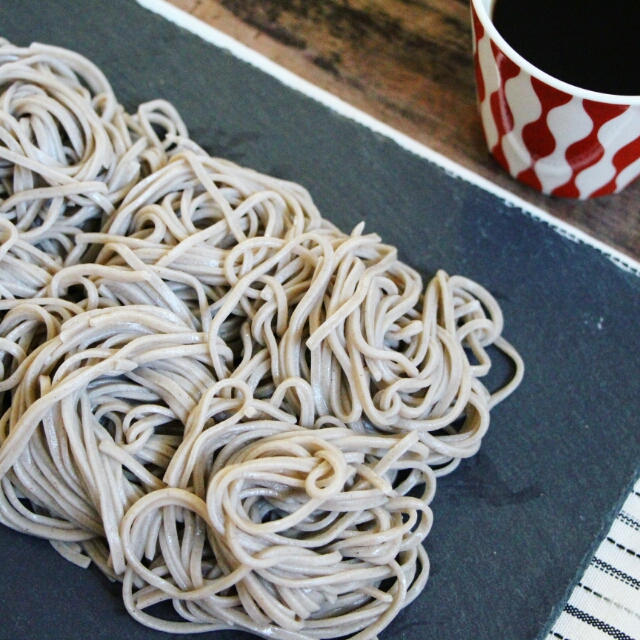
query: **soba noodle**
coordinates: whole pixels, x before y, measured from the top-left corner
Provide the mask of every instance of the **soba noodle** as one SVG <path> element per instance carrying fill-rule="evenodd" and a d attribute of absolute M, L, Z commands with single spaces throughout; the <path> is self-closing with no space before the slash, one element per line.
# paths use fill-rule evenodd
<path fill-rule="evenodd" d="M 21 48 L 0 40 L 0 489 L 0 522 L 18 531 L 48 539 L 62 556 L 83 567 L 92 562 L 123 586 L 124 605 L 135 619 L 157 629 L 179 633 L 234 629 L 283 640 L 344 637 L 374 639 L 425 587 L 430 566 L 423 544 L 431 526 L 436 477 L 453 471 L 462 459 L 476 454 L 489 427 L 490 410 L 518 387 L 524 367 L 518 353 L 504 338 L 501 308 L 487 290 L 467 278 L 438 271 L 428 284 L 361 223 L 348 235 L 323 219 L 305 188 L 208 156 L 189 136 L 176 109 L 164 101 L 149 102 L 127 115 L 100 69 L 76 53 L 44 45 Z M 498 390 L 484 384 L 497 351 L 514 361 L 512 379 Z M 153 608 L 169 602 L 175 611 Z"/>
<path fill-rule="evenodd" d="M 0 292 L 3 297 L 32 297 L 39 294 L 51 274 L 63 264 L 73 264 L 83 258 L 74 237 L 84 229 L 99 229 L 103 217 L 113 212 L 124 196 L 143 176 L 164 164 L 171 148 L 189 133 L 171 104 L 159 100 L 141 105 L 134 116 L 126 114 L 101 71 L 82 56 L 60 48 L 36 44 L 24 49 L 5 42 L 0 45 L 0 229 L 3 241 L 0 257 Z"/>

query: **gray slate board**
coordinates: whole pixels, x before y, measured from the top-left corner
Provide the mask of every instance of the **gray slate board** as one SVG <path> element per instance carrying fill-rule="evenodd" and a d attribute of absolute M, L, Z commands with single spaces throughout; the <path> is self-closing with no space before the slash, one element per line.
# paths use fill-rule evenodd
<path fill-rule="evenodd" d="M 426 544 L 433 572 L 424 594 L 398 617 L 382 638 L 413 640 L 522 640 L 536 637 L 574 577 L 633 475 L 640 458 L 640 357 L 640 278 L 618 268 L 590 246 L 577 244 L 483 190 L 451 176 L 438 167 L 320 105 L 224 52 L 137 6 L 133 1 L 1 0 L 0 35 L 24 46 L 35 40 L 69 47 L 89 57 L 105 71 L 122 103 L 131 111 L 140 102 L 160 96 L 175 103 L 197 141 L 212 153 L 307 186 L 324 215 L 347 231 L 362 219 L 386 241 L 399 247 L 402 258 L 428 278 L 439 267 L 477 279 L 497 296 L 506 317 L 506 335 L 524 356 L 528 371 L 519 392 L 493 412 L 492 425 L 480 454 L 440 482 L 433 506 L 436 522 Z M 0 528 L 0 639 L 162 639 L 170 636 L 138 626 L 122 609 L 118 585 L 111 585 L 95 570 L 82 571 L 59 558 L 46 543 Z M 205 637 L 240 640 L 241 634 L 224 632 Z"/>

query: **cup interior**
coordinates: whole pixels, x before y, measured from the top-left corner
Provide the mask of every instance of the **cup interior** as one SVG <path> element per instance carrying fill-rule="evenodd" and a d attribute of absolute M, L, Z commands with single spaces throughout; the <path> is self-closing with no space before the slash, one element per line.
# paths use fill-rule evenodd
<path fill-rule="evenodd" d="M 496 0 L 470 0 L 480 21 L 488 32 L 491 38 L 505 55 L 530 75 L 557 89 L 582 99 L 597 101 L 606 104 L 622 104 L 632 106 L 640 106 L 640 95 L 620 95 L 604 93 L 581 88 L 558 79 L 548 74 L 535 66 L 523 57 L 508 44 L 497 30 L 492 20 L 491 16 Z"/>

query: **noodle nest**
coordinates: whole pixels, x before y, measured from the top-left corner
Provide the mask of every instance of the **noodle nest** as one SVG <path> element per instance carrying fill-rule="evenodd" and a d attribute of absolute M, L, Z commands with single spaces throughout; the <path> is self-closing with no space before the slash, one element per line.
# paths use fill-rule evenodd
<path fill-rule="evenodd" d="M 144 103 L 131 115 L 119 104 L 105 76 L 94 64 L 72 51 L 36 43 L 23 49 L 0 39 L 0 523 L 49 541 L 66 559 L 86 568 L 92 561 L 104 574 L 122 583 L 124 606 L 135 619 L 158 630 L 183 633 L 233 629 L 284 640 L 344 637 L 373 639 L 425 588 L 430 566 L 423 542 L 430 531 L 436 480 L 476 453 L 489 426 L 490 410 L 518 386 L 524 369 L 520 356 L 502 336 L 503 316 L 492 294 L 470 279 L 438 271 L 428 283 L 361 223 L 347 235 L 321 216 L 305 188 L 210 156 L 191 140 L 179 113 L 165 100 Z M 499 351 L 513 362 L 512 377 L 501 388 L 491 390 L 484 382 Z"/>

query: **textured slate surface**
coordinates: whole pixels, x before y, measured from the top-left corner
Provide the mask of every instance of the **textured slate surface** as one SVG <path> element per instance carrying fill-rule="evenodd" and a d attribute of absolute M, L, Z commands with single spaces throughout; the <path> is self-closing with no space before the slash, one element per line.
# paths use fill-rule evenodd
<path fill-rule="evenodd" d="M 482 452 L 440 483 L 434 504 L 435 524 L 427 543 L 433 574 L 422 596 L 399 616 L 382 638 L 412 640 L 519 640 L 535 637 L 564 593 L 634 471 L 640 457 L 639 413 L 640 279 L 617 268 L 594 249 L 570 241 L 492 195 L 449 175 L 439 168 L 308 99 L 249 66 L 128 1 L 1 0 L 0 35 L 24 46 L 34 40 L 66 46 L 87 55 L 104 69 L 124 105 L 131 110 L 140 101 L 162 96 L 174 102 L 189 125 L 193 137 L 211 152 L 308 186 L 324 215 L 347 230 L 362 218 L 388 242 L 399 246 L 403 258 L 427 277 L 440 267 L 475 278 L 496 294 L 505 314 L 507 337 L 518 347 L 528 365 L 525 380 L 518 393 L 496 409 Z M 0 528 L 0 638 L 25 639 L 126 638 L 133 640 L 169 637 L 137 625 L 123 612 L 118 590 L 94 570 L 82 571 L 60 559 L 46 543 Z M 241 638 L 238 634 L 222 633 L 208 637 Z"/>

